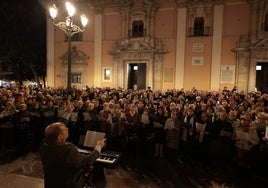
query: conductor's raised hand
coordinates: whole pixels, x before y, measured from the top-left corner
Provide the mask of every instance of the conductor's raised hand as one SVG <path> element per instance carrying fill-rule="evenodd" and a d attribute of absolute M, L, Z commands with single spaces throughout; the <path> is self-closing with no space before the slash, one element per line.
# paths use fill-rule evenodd
<path fill-rule="evenodd" d="M 106 143 L 106 139 L 101 139 L 103 140 L 99 140 L 97 143 L 97 145 L 101 147 L 101 148 L 105 147 Z"/>

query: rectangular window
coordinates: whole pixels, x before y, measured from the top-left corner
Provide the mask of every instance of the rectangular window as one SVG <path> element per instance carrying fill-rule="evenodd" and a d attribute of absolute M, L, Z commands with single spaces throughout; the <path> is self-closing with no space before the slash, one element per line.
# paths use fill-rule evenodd
<path fill-rule="evenodd" d="M 76 73 L 74 74 L 72 74 L 72 83 L 81 83 L 81 73 L 77 73 L 79 74 Z"/>
<path fill-rule="evenodd" d="M 139 20 L 135 21 L 132 23 L 132 34 L 134 38 L 137 37 L 142 37 L 144 34 L 144 25 L 143 21 Z"/>
<path fill-rule="evenodd" d="M 107 67 L 103 68 L 103 81 L 109 81 L 109 83 L 112 79 L 112 71 L 110 67 Z"/>

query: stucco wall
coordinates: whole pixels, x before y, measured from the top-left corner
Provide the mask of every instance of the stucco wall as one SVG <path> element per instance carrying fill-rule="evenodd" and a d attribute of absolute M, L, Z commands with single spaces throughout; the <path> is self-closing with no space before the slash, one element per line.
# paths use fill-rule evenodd
<path fill-rule="evenodd" d="M 100 12 L 94 12 L 94 10 L 88 10 L 86 13 L 89 19 L 89 22 L 85 32 L 83 34 L 83 41 L 79 42 L 72 42 L 77 48 L 85 53 L 89 57 L 86 77 L 84 79 L 86 84 L 91 85 L 94 81 L 95 76 L 94 68 L 94 64 L 96 65 L 94 54 L 95 35 L 94 20 L 96 14 L 102 14 L 102 28 L 101 64 L 101 74 L 104 67 L 110 67 L 112 71 L 113 76 L 115 76 L 113 57 L 108 53 L 115 50 L 116 42 L 121 40 L 123 33 L 123 17 L 119 8 L 105 8 Z M 176 3 L 160 3 L 159 8 L 155 14 L 154 31 L 154 36 L 162 40 L 165 50 L 167 50 L 163 58 L 162 71 L 162 89 L 167 89 L 174 88 L 176 80 L 175 70 L 181 68 L 176 66 L 176 50 L 176 43 L 178 42 L 177 35 L 177 29 L 181 26 L 177 26 L 177 19 L 178 11 Z M 212 56 L 212 50 L 213 36 L 209 36 L 197 37 L 192 37 L 188 36 L 186 31 L 184 73 L 183 87 L 187 90 L 193 87 L 200 89 L 209 90 L 211 81 Z M 246 1 L 226 1 L 223 5 L 223 20 L 221 50 L 221 59 L 220 65 L 231 65 L 236 66 L 236 54 L 231 51 L 235 47 L 241 35 L 247 35 L 249 32 L 249 22 L 250 18 L 249 5 Z M 55 87 L 60 87 L 65 85 L 66 79 L 63 73 L 62 61 L 60 57 L 67 52 L 67 44 L 64 40 L 64 32 L 55 28 L 55 49 L 54 53 L 55 81 Z M 193 52 L 193 43 L 199 43 L 203 44 L 204 48 L 203 52 Z M 203 57 L 203 65 L 192 65 L 192 57 Z M 113 87 L 116 84 L 112 81 L 106 81 L 102 80 L 100 86 L 104 87 L 109 86 Z M 227 86 L 229 88 L 233 87 L 235 84 L 219 84 L 220 88 Z M 166 73 L 173 73 L 173 79 L 166 80 Z M 211 21 L 210 27 L 213 28 L 213 18 L 209 17 Z M 189 21 L 186 28 L 189 29 Z"/>

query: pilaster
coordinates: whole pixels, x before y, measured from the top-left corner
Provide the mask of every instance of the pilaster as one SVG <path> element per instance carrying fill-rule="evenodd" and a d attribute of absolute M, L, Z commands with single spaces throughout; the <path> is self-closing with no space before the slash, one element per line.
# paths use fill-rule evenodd
<path fill-rule="evenodd" d="M 46 87 L 54 87 L 55 85 L 55 76 L 56 78 L 55 71 L 55 60 L 54 44 L 55 46 L 54 37 L 54 26 L 51 22 L 51 20 L 49 16 L 47 16 L 47 21 L 46 25 L 47 25 L 46 29 L 47 31 L 46 33 L 47 37 L 46 41 L 47 45 L 47 67 L 46 65 L 47 71 L 47 76 L 46 81 L 47 79 Z"/>
<path fill-rule="evenodd" d="M 175 88 L 179 89 L 184 87 L 183 82 L 184 84 L 184 73 L 185 55 L 185 47 L 186 29 L 186 15 L 187 9 L 184 7 L 180 7 L 178 8 L 177 19 L 177 32 L 176 51 L 176 59 L 175 78 Z"/>
<path fill-rule="evenodd" d="M 102 14 L 98 11 L 96 15 L 95 13 L 95 28 L 94 45 L 94 81 L 93 86 L 95 87 L 99 87 L 101 86 L 102 74 L 102 53 L 102 18 L 103 18 Z"/>
<path fill-rule="evenodd" d="M 211 74 L 210 90 L 219 90 L 220 84 L 221 57 L 222 41 L 222 35 L 223 15 L 223 5 L 215 5 L 214 9 L 214 13 L 213 32 L 213 36 L 212 51 L 212 55 Z"/>

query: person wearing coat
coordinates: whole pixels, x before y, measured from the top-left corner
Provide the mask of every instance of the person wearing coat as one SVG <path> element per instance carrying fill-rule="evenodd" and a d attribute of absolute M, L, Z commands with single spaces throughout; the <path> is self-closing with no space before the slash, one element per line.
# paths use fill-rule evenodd
<path fill-rule="evenodd" d="M 45 138 L 41 146 L 40 151 L 44 174 L 44 180 L 45 188 L 59 188 L 57 187 L 66 188 L 82 188 L 84 185 L 85 179 L 84 175 L 88 172 L 87 170 L 92 166 L 98 157 L 101 150 L 105 145 L 105 139 L 98 141 L 96 147 L 88 156 L 78 152 L 77 148 L 71 143 L 67 142 L 66 141 L 68 137 L 68 128 L 61 122 L 56 122 L 49 125 L 45 130 Z"/>
<path fill-rule="evenodd" d="M 249 116 L 245 115 L 241 115 L 240 120 L 240 126 L 237 127 L 235 131 L 234 137 L 236 150 L 237 158 L 237 164 L 238 166 L 245 165 L 247 157 L 248 157 L 248 152 L 255 146 L 259 143 L 259 140 L 256 127 L 252 125 L 252 120 Z"/>
<path fill-rule="evenodd" d="M 167 158 L 170 159 L 172 161 L 176 161 L 179 155 L 179 147 L 181 134 L 182 124 L 177 117 L 177 109 L 173 109 L 171 112 L 170 118 L 167 119 L 165 123 L 164 129 L 166 134 L 166 140 Z"/>

